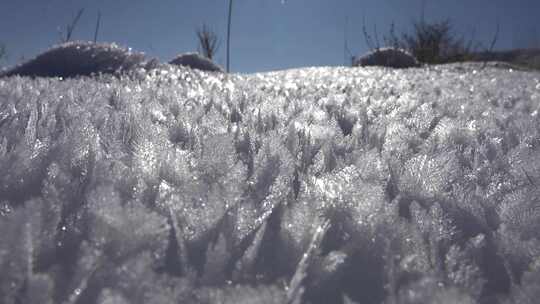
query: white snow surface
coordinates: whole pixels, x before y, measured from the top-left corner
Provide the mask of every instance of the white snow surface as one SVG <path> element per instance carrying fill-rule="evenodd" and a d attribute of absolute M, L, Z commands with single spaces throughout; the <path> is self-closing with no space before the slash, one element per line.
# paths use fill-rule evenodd
<path fill-rule="evenodd" d="M 538 210 L 536 197 L 540 180 L 540 73 L 469 64 L 451 64 L 438 66 L 397 70 L 380 68 L 318 67 L 247 75 L 206 72 L 168 65 L 150 71 L 138 70 L 118 78 L 106 75 L 70 79 L 14 77 L 0 78 L 0 228 L 24 231 L 16 224 L 28 218 L 45 232 L 36 236 L 31 233 L 0 242 L 0 257 L 14 265 L 46 256 L 40 277 L 59 283 L 75 280 L 76 295 L 57 286 L 56 301 L 96 292 L 102 297 L 113 296 L 127 302 L 143 281 L 147 298 L 152 291 L 164 301 L 168 295 L 161 292 L 172 275 L 154 272 L 155 266 L 169 263 L 171 253 L 165 253 L 173 236 L 177 241 L 179 265 L 195 265 L 200 271 L 196 286 L 229 286 L 232 282 L 221 274 L 222 265 L 237 265 L 232 276 L 260 278 L 259 273 L 291 278 L 301 258 L 307 264 L 316 242 L 312 228 L 327 226 L 322 219 L 330 215 L 330 239 L 341 231 L 348 236 L 327 244 L 340 244 L 352 238 L 353 246 L 332 249 L 330 262 L 323 258 L 314 265 L 336 264 L 310 273 L 324 277 L 338 272 L 342 262 L 361 273 L 390 270 L 368 259 L 386 255 L 387 244 L 395 245 L 396 269 L 425 277 L 426 286 L 439 286 L 429 263 L 421 259 L 430 254 L 415 233 L 440 233 L 428 240 L 444 241 L 449 253 L 454 237 L 447 221 L 466 232 L 462 244 L 490 228 L 484 207 L 496 216 L 501 230 L 499 250 L 510 256 L 518 243 L 529 248 L 528 255 L 518 257 L 526 266 L 538 259 L 536 243 L 540 215 L 526 210 Z M 275 250 L 283 265 L 262 266 L 254 262 L 265 232 L 270 217 L 280 205 L 276 243 L 264 250 Z M 449 290 L 444 296 L 460 295 L 458 302 L 471 303 L 480 296 L 449 274 L 445 288 L 429 288 L 432 293 Z M 64 261 L 53 258 L 62 251 L 63 236 L 76 248 L 78 273 L 55 271 Z M 345 283 L 338 278 L 340 296 L 348 294 L 361 303 L 363 294 L 384 295 L 385 283 L 357 294 L 357 281 Z M 411 221 L 400 221 L 394 211 L 397 201 L 411 202 Z M 207 256 L 207 262 L 188 261 L 183 249 L 194 248 Z M 414 294 L 433 300 L 441 297 L 424 291 L 398 294 L 404 297 Z M 35 238 L 37 255 L 11 244 L 30 244 Z M 472 228 L 460 222 L 462 212 L 477 220 Z M 92 280 L 103 277 L 122 285 L 102 286 Z M 445 212 L 444 221 L 413 220 L 438 215 Z M 32 270 L 17 268 L 12 273 L 33 277 Z M 195 285 L 182 285 L 175 292 L 191 292 Z M 272 286 L 266 294 L 280 293 L 281 288 Z M 353 254 L 358 247 L 373 255 Z M 31 253 L 19 262 L 17 252 Z M 188 284 L 190 276 L 174 284 Z M 211 231 L 218 231 L 219 238 L 209 237 Z M 523 209 L 507 209 L 511 206 L 528 206 Z M 356 265 L 353 258 L 367 258 Z M 370 270 L 357 265 L 375 265 Z M 333 223 L 332 215 L 342 220 Z M 421 283 L 406 288 L 421 288 Z"/>

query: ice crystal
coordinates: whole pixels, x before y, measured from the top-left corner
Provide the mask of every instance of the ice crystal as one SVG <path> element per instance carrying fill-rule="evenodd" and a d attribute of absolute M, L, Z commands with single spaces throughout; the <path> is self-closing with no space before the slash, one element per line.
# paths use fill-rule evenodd
<path fill-rule="evenodd" d="M 204 72 L 166 64 L 155 64 L 112 75 L 75 78 L 5 77 L 0 80 L 0 273 L 0 303 L 459 303 L 489 302 L 530 303 L 538 293 L 539 222 L 540 146 L 538 73 L 465 63 L 400 70 L 374 68 L 310 68 L 246 75 Z M 135 57 L 126 56 L 127 65 L 139 66 Z"/>

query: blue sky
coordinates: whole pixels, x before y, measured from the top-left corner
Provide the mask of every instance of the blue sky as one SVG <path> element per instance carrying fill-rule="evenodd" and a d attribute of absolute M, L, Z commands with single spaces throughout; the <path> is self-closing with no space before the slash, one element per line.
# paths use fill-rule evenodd
<path fill-rule="evenodd" d="M 59 41 L 58 28 L 68 24 L 79 8 L 86 8 L 73 37 L 79 40 L 92 40 L 98 10 L 102 11 L 102 25 L 99 40 L 105 42 L 115 42 L 166 62 L 180 52 L 195 51 L 197 47 L 195 29 L 203 23 L 207 23 L 223 40 L 215 61 L 225 66 L 225 42 L 228 0 L 0 0 L 0 42 L 6 44 L 9 58 L 0 65 L 11 65 L 33 56 Z M 380 36 L 387 32 L 390 24 L 394 22 L 398 31 L 410 29 L 411 20 L 420 16 L 421 0 L 234 0 L 231 48 L 231 71 L 236 72 L 252 72 L 285 69 L 294 67 L 340 65 L 344 64 L 344 38 L 345 20 L 348 20 L 348 35 L 349 47 L 355 55 L 367 51 L 362 32 L 362 20 L 365 16 L 366 25 L 370 28 L 376 25 Z M 501 29 L 497 49 L 540 46 L 540 24 L 536 19 L 535 13 L 540 12 L 540 0 L 425 0 L 425 14 L 427 20 L 435 21 L 449 18 L 453 21 L 457 33 L 468 34 L 474 31 L 476 39 L 489 44 L 498 21 Z"/>

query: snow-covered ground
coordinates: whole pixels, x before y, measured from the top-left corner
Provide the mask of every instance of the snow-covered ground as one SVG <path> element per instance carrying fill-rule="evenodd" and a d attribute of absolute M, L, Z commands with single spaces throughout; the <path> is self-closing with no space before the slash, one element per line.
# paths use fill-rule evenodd
<path fill-rule="evenodd" d="M 383 303 L 536 303 L 540 290 L 540 74 L 473 64 L 452 65 L 400 70 L 381 68 L 309 68 L 249 75 L 208 73 L 166 65 L 150 72 L 134 71 L 129 76 L 64 79 L 0 77 L 0 303 Z"/>

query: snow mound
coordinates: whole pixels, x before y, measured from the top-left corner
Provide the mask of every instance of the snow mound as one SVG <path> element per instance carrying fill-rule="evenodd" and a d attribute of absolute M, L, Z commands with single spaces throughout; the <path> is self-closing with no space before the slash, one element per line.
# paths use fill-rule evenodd
<path fill-rule="evenodd" d="M 197 53 L 185 53 L 177 55 L 172 61 L 168 62 L 173 65 L 177 65 L 190 67 L 191 69 L 195 69 L 204 71 L 217 72 L 223 72 L 222 68 L 209 59 L 204 57 Z"/>
<path fill-rule="evenodd" d="M 389 47 L 387 48 L 381 48 L 377 49 L 355 59 L 352 66 L 380 66 L 396 68 L 404 68 L 417 67 L 420 65 L 416 58 L 405 50 L 396 48 Z"/>
<path fill-rule="evenodd" d="M 61 77 L 66 78 L 80 76 L 87 76 L 100 73 L 111 74 L 128 71 L 136 68 L 143 67 L 154 64 L 154 61 L 147 62 L 143 53 L 133 52 L 129 49 L 122 48 L 113 43 L 98 43 L 79 41 L 60 44 L 55 46 L 32 59 L 5 71 L 1 76 L 12 76 L 17 75 L 21 76 L 42 77 Z"/>

